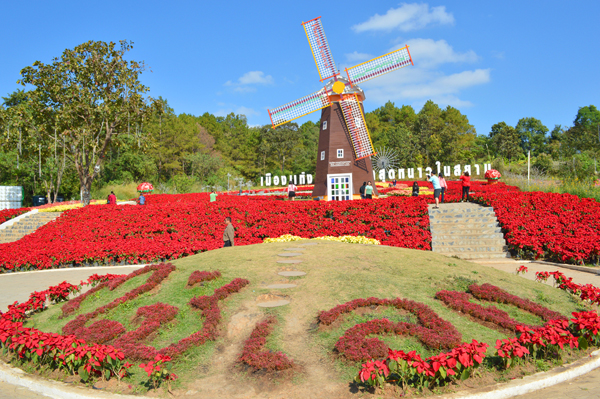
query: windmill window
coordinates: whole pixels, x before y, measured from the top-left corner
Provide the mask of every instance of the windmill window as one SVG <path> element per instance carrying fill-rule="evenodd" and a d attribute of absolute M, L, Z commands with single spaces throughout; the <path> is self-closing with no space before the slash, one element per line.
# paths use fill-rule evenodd
<path fill-rule="evenodd" d="M 321 159 L 322 161 L 325 160 L 325 151 L 321 151 Z"/>
<path fill-rule="evenodd" d="M 323 124 L 323 129 L 321 130 L 327 130 L 327 121 L 324 121 Z"/>
<path fill-rule="evenodd" d="M 344 150 L 342 149 L 338 149 L 337 152 L 337 158 L 343 158 L 344 156 Z"/>

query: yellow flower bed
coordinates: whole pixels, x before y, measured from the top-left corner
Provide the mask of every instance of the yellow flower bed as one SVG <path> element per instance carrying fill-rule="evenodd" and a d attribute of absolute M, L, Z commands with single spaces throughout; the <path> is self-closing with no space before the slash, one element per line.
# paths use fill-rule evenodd
<path fill-rule="evenodd" d="M 265 238 L 263 242 L 265 243 L 284 242 L 288 242 L 302 240 L 303 238 L 301 237 L 288 234 L 286 234 L 276 238 Z"/>
<path fill-rule="evenodd" d="M 47 208 L 39 209 L 39 212 L 62 212 L 73 209 L 82 207 L 83 205 L 80 203 L 75 203 L 77 204 L 59 205 L 52 207 Z M 106 201 L 98 200 L 92 200 L 89 205 L 98 205 L 104 203 L 106 203 Z"/>
<path fill-rule="evenodd" d="M 335 236 L 323 236 L 314 238 L 314 239 L 321 240 L 333 241 L 350 243 L 380 245 L 380 243 L 378 240 L 361 236 L 347 236 L 333 237 Z M 288 234 L 287 234 L 281 236 L 277 238 L 265 238 L 263 242 L 265 243 L 282 242 L 288 242 L 302 240 L 305 238 Z"/>
<path fill-rule="evenodd" d="M 337 237 L 331 236 L 325 236 L 317 237 L 314 239 L 321 240 L 334 241 L 350 243 L 361 244 L 365 244 L 380 245 L 379 241 L 375 239 L 362 236 L 349 236 L 348 235 L 344 236 Z"/>

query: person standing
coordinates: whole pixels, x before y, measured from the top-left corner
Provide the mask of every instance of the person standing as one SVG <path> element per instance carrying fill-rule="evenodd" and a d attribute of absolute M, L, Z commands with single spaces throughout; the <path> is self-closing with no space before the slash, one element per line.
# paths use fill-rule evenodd
<path fill-rule="evenodd" d="M 465 196 L 467 201 L 471 200 L 470 199 L 469 194 L 471 184 L 470 179 L 470 175 L 468 171 L 465 171 L 459 178 L 462 182 L 462 193 L 461 202 L 464 202 Z"/>
<path fill-rule="evenodd" d="M 361 199 L 365 199 L 365 191 L 367 183 L 368 182 L 363 182 L 363 184 L 360 188 L 359 190 Z"/>
<path fill-rule="evenodd" d="M 137 201 L 138 205 L 145 205 L 145 197 L 141 191 L 140 194 L 140 195 Z"/>
<path fill-rule="evenodd" d="M 447 184 L 445 179 L 442 173 L 439 173 L 439 181 L 441 188 L 441 199 L 440 203 L 444 203 L 445 197 L 445 193 L 447 190 Z"/>
<path fill-rule="evenodd" d="M 234 243 L 235 231 L 231 221 L 231 217 L 226 217 L 225 219 L 226 227 L 223 234 L 223 239 L 224 243 L 223 247 L 229 247 L 234 246 Z"/>
<path fill-rule="evenodd" d="M 419 186 L 417 181 L 416 180 L 413 184 L 412 189 L 412 196 L 418 196 L 419 194 Z"/>
<path fill-rule="evenodd" d="M 397 183 L 396 179 L 394 179 L 393 182 L 393 187 L 396 187 Z"/>
<path fill-rule="evenodd" d="M 441 193 L 441 188 L 440 183 L 438 177 L 434 175 L 436 174 L 432 174 L 427 176 L 429 177 L 428 181 L 432 183 L 434 191 L 435 207 L 434 205 L 433 209 L 439 209 L 439 197 Z"/>
<path fill-rule="evenodd" d="M 365 185 L 365 198 L 368 199 L 372 199 L 372 196 L 373 188 L 370 181 L 369 181 L 367 185 L 366 187 Z"/>
<path fill-rule="evenodd" d="M 210 192 L 210 202 L 215 202 L 217 198 L 217 194 L 216 194 L 215 190 L 212 190 L 211 194 Z"/>
<path fill-rule="evenodd" d="M 116 205 L 117 201 L 116 195 L 115 195 L 113 191 L 111 191 L 107 198 L 107 204 Z"/>
<path fill-rule="evenodd" d="M 293 201 L 295 200 L 297 188 L 291 181 L 287 188 L 288 196 L 289 199 Z"/>

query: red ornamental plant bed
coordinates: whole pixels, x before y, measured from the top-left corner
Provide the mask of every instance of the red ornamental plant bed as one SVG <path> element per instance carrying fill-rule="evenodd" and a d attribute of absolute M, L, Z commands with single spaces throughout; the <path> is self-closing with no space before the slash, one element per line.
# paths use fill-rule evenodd
<path fill-rule="evenodd" d="M 6 313 L 0 312 L 0 347 L 4 348 L 17 355 L 20 359 L 30 361 L 39 366 L 46 366 L 53 370 L 62 370 L 68 374 L 79 374 L 83 380 L 87 380 L 90 375 L 99 375 L 106 379 L 115 376 L 120 379 L 127 374 L 127 370 L 131 365 L 125 361 L 123 352 L 109 345 L 90 345 L 72 335 L 65 336 L 54 333 L 46 333 L 33 328 L 24 327 L 23 323 L 29 313 L 43 310 L 47 299 L 53 295 L 56 301 L 66 300 L 69 294 L 73 292 L 72 285 L 64 282 L 57 286 L 51 287 L 47 290 L 30 294 L 29 300 L 23 303 L 11 305 Z M 81 284 L 78 288 L 96 281 L 103 280 L 96 277 L 92 280 L 91 278 Z"/>
<path fill-rule="evenodd" d="M 237 362 L 247 365 L 256 371 L 260 370 L 271 371 L 279 371 L 288 369 L 293 367 L 294 363 L 282 352 L 272 352 L 264 349 L 266 342 L 268 336 L 272 333 L 273 327 L 277 322 L 276 316 L 271 315 L 256 325 L 249 338 L 245 343 L 241 354 Z"/>
<path fill-rule="evenodd" d="M 561 262 L 591 263 L 600 261 L 600 203 L 592 199 L 578 197 L 574 195 L 536 192 L 507 192 L 497 185 L 498 190 L 475 194 L 474 199 L 480 203 L 493 206 L 497 217 L 505 233 L 505 238 L 512 251 L 522 256 L 532 258 L 544 258 Z"/>
<path fill-rule="evenodd" d="M 521 323 L 509 317 L 508 313 L 499 309 L 494 306 L 484 307 L 478 304 L 470 302 L 471 295 L 469 293 L 443 290 L 436 293 L 436 298 L 443 302 L 452 309 L 469 315 L 482 321 L 490 322 L 500 327 L 514 331 Z M 469 290 L 476 298 L 492 302 L 503 303 L 510 304 L 536 315 L 546 321 L 553 319 L 566 319 L 559 313 L 553 311 L 533 302 L 508 293 L 500 288 L 486 283 L 480 286 L 475 284 L 469 286 Z"/>
<path fill-rule="evenodd" d="M 455 310 L 473 315 L 504 327 L 512 327 L 517 333 L 516 337 L 496 341 L 497 356 L 503 359 L 505 367 L 510 367 L 513 358 L 521 358 L 531 354 L 537 358 L 560 358 L 560 351 L 566 346 L 585 349 L 590 345 L 600 345 L 600 318 L 594 311 L 573 313 L 573 318 L 568 320 L 561 315 L 532 302 L 510 294 L 493 285 L 485 284 L 481 286 L 473 285 L 468 288 L 482 299 L 510 304 L 538 315 L 548 321 L 544 326 L 530 326 L 518 325 L 505 314 L 492 312 L 478 305 L 472 307 L 466 298 L 455 294 L 466 294 L 446 291 L 441 291 L 435 296 L 449 304 Z M 483 362 L 488 344 L 475 341 L 454 346 L 450 351 L 423 360 L 415 351 L 407 353 L 387 348 L 387 354 L 382 355 L 374 337 L 372 341 L 363 346 L 377 348 L 370 354 L 365 351 L 363 356 L 345 355 L 348 360 L 371 360 L 363 364 L 355 381 L 366 385 L 383 387 L 385 383 L 415 386 L 419 388 L 443 385 L 455 378 L 463 379 L 470 376 L 474 368 Z M 373 298 L 355 300 L 320 313 L 319 320 L 325 324 L 330 324 L 342 314 L 352 311 L 361 306 L 376 305 L 382 300 Z M 384 325 L 384 328 L 366 330 L 368 334 L 377 334 L 394 331 L 389 320 L 374 320 L 375 325 Z M 365 328 L 371 322 L 359 324 L 347 330 L 343 338 Z M 558 319 L 547 319 L 558 315 Z"/>
<path fill-rule="evenodd" d="M 67 211 L 53 223 L 43 226 L 34 233 L 14 243 L 0 244 L 0 269 L 4 271 L 22 267 L 44 269 L 66 264 L 125 262 L 131 263 L 156 261 L 160 259 L 172 259 L 222 247 L 223 216 L 231 215 L 236 231 L 236 245 L 261 243 L 264 238 L 291 234 L 307 238 L 328 235 L 362 235 L 379 240 L 382 244 L 401 247 L 429 250 L 431 242 L 426 202 L 421 198 L 391 198 L 375 201 L 350 201 L 334 202 L 312 201 L 289 201 L 231 196 L 221 196 L 216 203 L 209 203 L 207 194 L 189 194 L 195 200 L 142 206 L 118 206 L 98 205 Z"/>
<path fill-rule="evenodd" d="M 6 313 L 0 312 L 0 348 L 6 348 L 23 359 L 54 369 L 63 370 L 69 374 L 77 374 L 85 381 L 92 375 L 99 375 L 106 379 L 115 376 L 119 379 L 127 374 L 127 369 L 132 366 L 124 359 L 150 360 L 159 358 L 166 361 L 185 352 L 192 347 L 201 345 L 210 340 L 214 340 L 218 335 L 218 324 L 221 318 L 218 302 L 239 291 L 250 282 L 246 280 L 237 278 L 230 283 L 214 290 L 214 295 L 191 298 L 190 305 L 200 311 L 205 320 L 201 330 L 160 350 L 145 345 L 141 342 L 159 328 L 161 324 L 174 318 L 178 311 L 176 307 L 161 303 L 139 308 L 136 315 L 143 320 L 139 328 L 125 333 L 124 327 L 119 322 L 108 320 L 100 320 L 85 328 L 86 321 L 153 288 L 175 268 L 172 264 L 149 265 L 127 276 L 119 276 L 109 275 L 105 277 L 94 275 L 80 286 L 73 286 L 65 282 L 41 292 L 33 292 L 28 301 L 21 304 L 10 305 Z M 72 287 L 79 288 L 84 285 L 100 282 L 98 286 L 81 296 L 85 298 L 99 289 L 105 288 L 114 289 L 129 279 L 148 272 L 153 272 L 146 283 L 134 289 L 118 299 L 87 314 L 81 315 L 67 324 L 63 329 L 68 335 L 42 332 L 34 328 L 25 328 L 23 323 L 28 313 L 44 310 L 46 299 L 53 295 L 57 301 L 65 300 L 69 294 L 75 291 Z M 65 314 L 70 314 L 79 307 L 81 301 L 75 301 L 76 305 L 66 304 L 63 308 Z M 113 341 L 113 345 L 105 345 L 100 343 Z M 208 279 L 216 273 L 205 273 Z M 81 338 L 76 335 L 86 336 L 87 340 Z"/>
<path fill-rule="evenodd" d="M 222 315 L 217 302 L 226 298 L 231 294 L 237 292 L 250 282 L 239 278 L 215 290 L 213 295 L 191 298 L 190 305 L 194 308 L 200 310 L 205 320 L 201 330 L 169 346 L 159 350 L 142 343 L 149 335 L 157 331 L 162 325 L 174 319 L 180 309 L 167 304 L 161 303 L 138 308 L 136 316 L 143 321 L 137 329 L 125 333 L 125 328 L 118 322 L 107 320 L 98 320 L 86 328 L 87 322 L 125 302 L 153 289 L 171 273 L 176 268 L 171 264 L 160 264 L 147 266 L 132 273 L 126 277 L 105 282 L 82 296 L 82 300 L 76 301 L 74 305 L 67 304 L 63 306 L 63 314 L 70 314 L 78 308 L 83 300 L 96 291 L 105 288 L 114 289 L 133 277 L 153 271 L 146 283 L 105 305 L 98 308 L 92 312 L 80 315 L 66 324 L 63 328 L 63 333 L 74 335 L 89 342 L 102 343 L 113 341 L 113 345 L 123 351 L 127 358 L 138 360 L 152 360 L 158 355 L 166 355 L 173 357 L 180 355 L 192 346 L 201 345 L 210 340 L 214 340 L 218 335 L 217 327 Z M 191 274 L 196 276 L 196 282 L 212 280 L 216 276 L 220 276 L 220 272 L 196 272 Z"/>
<path fill-rule="evenodd" d="M 462 337 L 452 324 L 441 319 L 432 309 L 425 305 L 414 301 L 399 298 L 393 299 L 381 299 L 372 297 L 365 299 L 357 299 L 338 306 L 328 311 L 321 312 L 318 317 L 319 322 L 324 325 L 329 325 L 343 314 L 351 312 L 360 307 L 375 306 L 389 306 L 408 311 L 416 315 L 421 325 L 404 322 L 393 323 L 387 319 L 378 319 L 359 324 L 347 330 L 335 345 L 336 350 L 348 360 L 357 361 L 380 358 L 386 355 L 389 349 L 386 344 L 376 338 L 366 338 L 370 335 L 383 334 L 411 335 L 417 337 L 426 347 L 439 349 L 456 347 L 460 342 Z"/>

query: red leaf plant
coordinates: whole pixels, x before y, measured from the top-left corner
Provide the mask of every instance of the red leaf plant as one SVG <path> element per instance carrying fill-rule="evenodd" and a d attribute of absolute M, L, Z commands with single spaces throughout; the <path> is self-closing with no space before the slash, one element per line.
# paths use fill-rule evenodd
<path fill-rule="evenodd" d="M 360 307 L 375 306 L 389 306 L 408 311 L 416 315 L 419 321 L 420 325 L 404 322 L 393 322 L 387 319 L 378 319 L 358 324 L 347 330 L 335 345 L 336 350 L 347 359 L 353 361 L 361 361 L 386 357 L 389 347 L 377 338 L 366 338 L 370 335 L 383 334 L 411 335 L 416 337 L 426 346 L 433 349 L 450 348 L 460 345 L 461 335 L 452 324 L 443 320 L 430 308 L 424 304 L 400 298 L 392 299 L 366 298 L 368 299 L 357 299 L 335 307 L 328 311 L 321 312 L 318 317 L 319 322 L 328 326 L 344 313 L 348 313 Z"/>
<path fill-rule="evenodd" d="M 277 323 L 277 318 L 272 315 L 258 323 L 253 330 L 249 338 L 245 343 L 240 356 L 237 362 L 247 365 L 256 371 L 260 370 L 271 371 L 279 371 L 288 369 L 293 367 L 294 363 L 282 352 L 272 352 L 264 349 L 268 337 L 271 333 L 273 329 L 273 325 Z"/>

